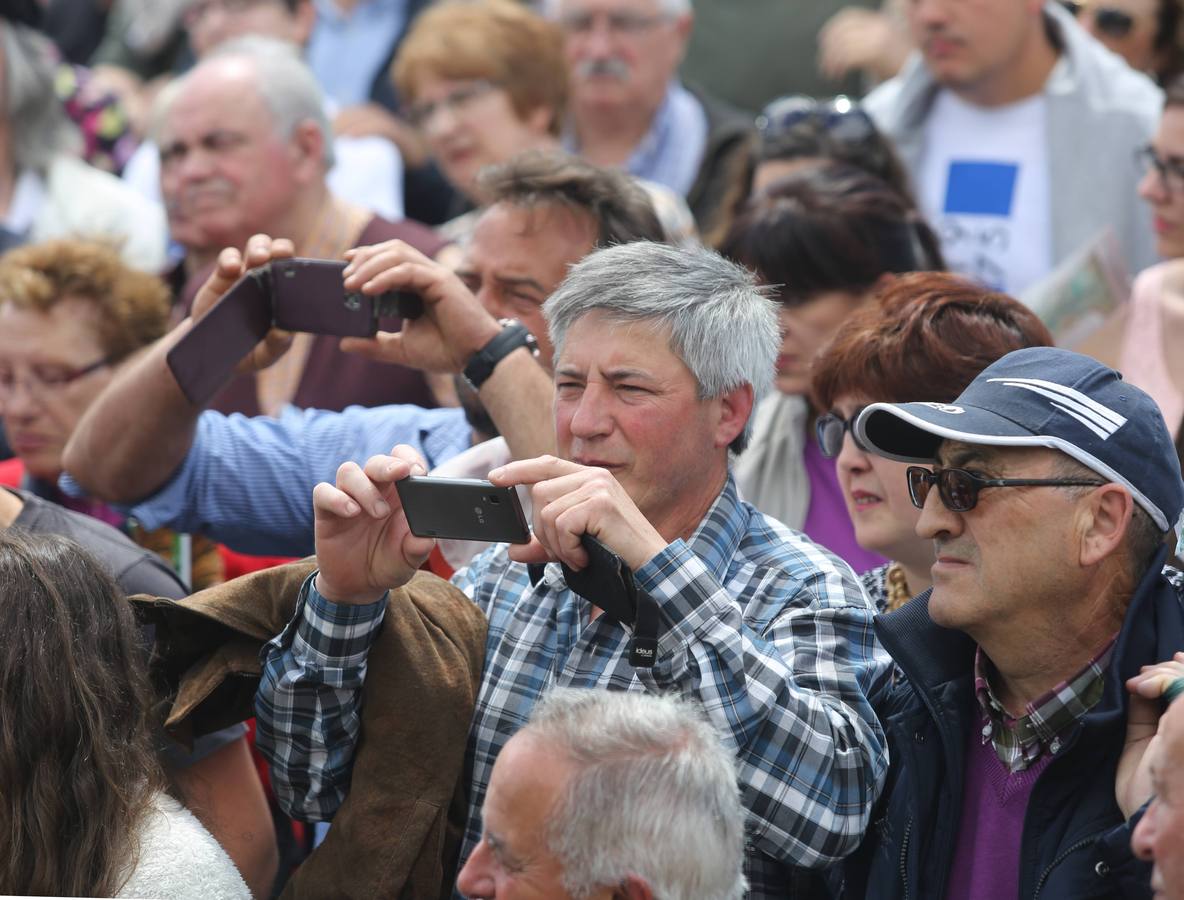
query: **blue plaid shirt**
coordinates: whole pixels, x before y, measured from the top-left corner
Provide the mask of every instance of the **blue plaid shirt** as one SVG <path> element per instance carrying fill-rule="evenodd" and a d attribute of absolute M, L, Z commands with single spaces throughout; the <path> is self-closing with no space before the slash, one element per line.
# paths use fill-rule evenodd
<path fill-rule="evenodd" d="M 677 539 L 635 573 L 637 586 L 658 603 L 662 620 L 657 662 L 652 669 L 636 669 L 627 662 L 629 630 L 605 615 L 590 621 L 591 604 L 567 588 L 559 565 L 550 563 L 540 581 L 532 585 L 525 565 L 509 561 L 503 545 L 485 552 L 452 580 L 488 614 L 489 628 L 482 682 L 468 740 L 466 763 L 471 802 L 462 860 L 480 837 L 480 812 L 495 757 L 544 692 L 555 685 L 675 693 L 696 697 L 737 758 L 749 828 L 746 868 L 752 897 L 786 897 L 789 865 L 823 867 L 857 848 L 888 769 L 885 739 L 868 697 L 876 695 L 891 664 L 872 636 L 873 609 L 850 568 L 828 552 L 741 501 L 731 478 L 689 542 Z M 298 818 L 321 820 L 331 818 L 347 791 L 358 726 L 366 653 L 380 625 L 385 602 L 363 607 L 336 605 L 319 596 L 308 579 L 291 624 L 263 650 L 264 671 L 257 700 L 258 744 L 271 763 L 273 783 L 283 805 Z"/>

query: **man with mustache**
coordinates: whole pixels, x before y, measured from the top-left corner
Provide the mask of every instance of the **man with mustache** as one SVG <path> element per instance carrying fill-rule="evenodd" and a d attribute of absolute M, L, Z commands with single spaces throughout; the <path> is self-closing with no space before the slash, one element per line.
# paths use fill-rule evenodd
<path fill-rule="evenodd" d="M 549 0 L 544 8 L 566 31 L 565 47 L 571 78 L 571 117 L 564 139 L 566 148 L 599 165 L 623 168 L 632 175 L 666 186 L 685 197 L 703 233 L 708 232 L 725 193 L 751 153 L 751 121 L 741 113 L 679 82 L 677 74 L 693 24 L 690 0 Z"/>
<path fill-rule="evenodd" d="M 247 37 L 216 50 L 168 89 L 156 134 L 161 160 L 161 186 L 173 238 L 185 248 L 190 279 L 183 296 L 191 297 L 203 282 L 220 248 L 245 246 L 252 234 L 266 233 L 291 240 L 298 256 L 338 259 L 350 248 L 399 238 L 430 257 L 439 254 L 445 243 L 426 227 L 407 220 L 391 222 L 334 194 L 325 179 L 333 161 L 331 133 L 319 87 L 293 45 L 260 37 Z M 434 407 L 436 399 L 422 373 L 407 368 L 382 365 L 340 351 L 335 338 L 300 335 L 282 363 L 252 377 L 238 378 L 214 403 L 223 412 L 276 415 L 286 406 L 339 410 L 352 403 L 369 407 L 398 402 Z"/>
<path fill-rule="evenodd" d="M 892 759 L 887 784 L 863 845 L 846 866 L 846 896 L 865 898 L 1147 897 L 1151 866 L 1132 855 L 1130 839 L 1151 795 L 1153 755 L 1145 752 L 1158 724 L 1159 702 L 1140 684 L 1184 643 L 1184 574 L 1164 566 L 1167 533 L 1184 527 L 1184 484 L 1172 440 L 1154 400 L 1090 357 L 1051 347 L 1015 350 L 985 369 L 953 403 L 872 404 L 857 418 L 852 439 L 873 453 L 916 464 L 906 470 L 911 499 L 921 510 L 916 532 L 936 544 L 932 588 L 874 623 L 878 637 L 905 674 L 879 708 Z"/>
<path fill-rule="evenodd" d="M 993 289 L 1019 295 L 1109 227 L 1115 235 L 1132 272 L 1148 267 L 1156 259 L 1151 217 L 1139 204 L 1136 192 L 1139 174 L 1131 159 L 1155 132 L 1163 96 L 1147 77 L 1134 71 L 1090 37 L 1060 4 L 1043 0 L 909 0 L 906 14 L 918 50 L 899 75 L 869 95 L 864 106 L 895 144 L 912 175 L 923 211 L 942 237 L 944 254 L 952 270 L 974 277 Z"/>

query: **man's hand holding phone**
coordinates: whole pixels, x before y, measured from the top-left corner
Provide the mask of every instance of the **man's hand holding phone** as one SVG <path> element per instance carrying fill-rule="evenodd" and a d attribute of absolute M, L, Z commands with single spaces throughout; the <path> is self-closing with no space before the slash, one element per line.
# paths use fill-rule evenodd
<path fill-rule="evenodd" d="M 264 266 L 273 260 L 294 257 L 295 251 L 293 243 L 285 238 L 274 239 L 264 233 L 251 236 L 242 252 L 235 248 L 225 248 L 219 253 L 214 269 L 195 295 L 189 317 L 195 322 L 201 319 L 238 280 L 246 271 Z M 247 373 L 263 369 L 274 363 L 292 345 L 293 333 L 273 328 L 237 366 L 238 373 Z"/>
<path fill-rule="evenodd" d="M 434 545 L 433 539 L 416 537 L 410 530 L 395 484 L 399 479 L 426 473 L 425 461 L 410 447 L 399 444 L 390 454 L 371 457 L 362 468 L 350 461 L 339 467 L 335 486 L 322 481 L 313 491 L 315 541 L 318 564 L 317 589 L 326 599 L 343 604 L 366 604 L 379 600 L 385 591 L 405 585 L 427 558 Z"/>
<path fill-rule="evenodd" d="M 510 547 L 510 557 L 517 561 L 531 563 L 559 561 L 578 571 L 588 565 L 588 555 L 580 539 L 586 533 L 597 539 L 635 571 L 669 544 L 646 518 L 614 476 L 607 469 L 584 466 L 552 456 L 543 457 L 512 462 L 491 472 L 489 481 L 499 486 L 531 485 L 534 534 L 530 544 Z"/>
<path fill-rule="evenodd" d="M 404 322 L 400 333 L 380 332 L 373 338 L 344 338 L 341 343 L 342 349 L 379 361 L 401 364 L 431 372 L 453 374 L 461 372 L 472 356 L 501 331 L 501 327 L 453 271 L 402 241 L 394 240 L 346 252 L 348 263 L 344 273 L 346 289 L 376 295 L 389 291 L 413 291 L 424 300 L 424 315 Z"/>

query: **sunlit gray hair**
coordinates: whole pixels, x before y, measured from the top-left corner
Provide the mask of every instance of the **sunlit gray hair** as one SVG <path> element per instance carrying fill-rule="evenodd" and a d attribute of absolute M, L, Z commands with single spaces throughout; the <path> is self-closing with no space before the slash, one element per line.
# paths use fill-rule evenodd
<path fill-rule="evenodd" d="M 675 697 L 629 692 L 559 688 L 548 693 L 537 705 L 523 731 L 567 756 L 574 769 L 550 817 L 546 841 L 564 867 L 563 886 L 578 900 L 602 888 L 623 883 L 630 874 L 645 879 L 658 900 L 740 900 L 747 886 L 743 875 L 745 813 L 740 800 L 735 761 L 697 706 Z"/>
<path fill-rule="evenodd" d="M 293 43 L 260 35 L 247 35 L 220 44 L 207 55 L 193 72 L 227 59 L 243 59 L 248 61 L 257 73 L 256 88 L 272 116 L 276 134 L 286 138 L 291 136 L 298 125 L 309 120 L 320 130 L 323 140 L 325 170 L 333 166 L 333 133 L 325 108 L 324 95 L 312 71 L 302 58 L 299 46 Z"/>
<path fill-rule="evenodd" d="M 659 12 L 664 15 L 672 17 L 678 17 L 692 12 L 692 0 L 658 0 L 657 4 Z M 553 19 L 558 18 L 562 12 L 565 0 L 537 0 L 536 7 L 546 16 Z"/>
<path fill-rule="evenodd" d="M 54 154 L 77 150 L 82 142 L 76 128 L 70 121 L 56 95 L 54 87 L 55 71 L 54 55 L 50 41 L 38 32 L 21 24 L 0 20 L 0 35 L 4 64 L 4 117 L 9 138 L 11 157 L 17 170 L 28 169 L 44 173 Z"/>
<path fill-rule="evenodd" d="M 679 356 L 697 380 L 700 399 L 717 397 L 745 384 L 753 385 L 755 405 L 771 388 L 780 338 L 776 304 L 757 287 L 752 273 L 703 247 L 685 248 L 650 242 L 634 242 L 597 250 L 572 267 L 567 277 L 542 307 L 557 360 L 561 357 L 568 330 L 581 316 L 598 309 L 612 321 L 623 323 L 646 321 L 669 329 L 671 350 Z M 751 429 L 751 416 L 743 431 L 730 447 L 737 453 L 746 445 Z"/>

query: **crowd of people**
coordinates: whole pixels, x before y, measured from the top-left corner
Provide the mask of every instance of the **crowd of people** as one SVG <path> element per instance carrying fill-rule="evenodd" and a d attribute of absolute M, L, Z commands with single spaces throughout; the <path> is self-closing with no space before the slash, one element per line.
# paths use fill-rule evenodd
<path fill-rule="evenodd" d="M 811 5 L 668 0 L 12 0 L 0 15 L 0 894 L 188 898 L 429 897 L 653 900 L 1184 897 L 1184 332 L 1184 9 L 1179 0 L 819 0 Z M 408 478 L 478 479 L 518 496 L 530 527 L 521 544 L 414 532 L 399 489 Z"/>

